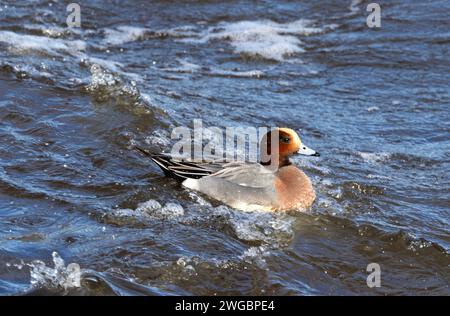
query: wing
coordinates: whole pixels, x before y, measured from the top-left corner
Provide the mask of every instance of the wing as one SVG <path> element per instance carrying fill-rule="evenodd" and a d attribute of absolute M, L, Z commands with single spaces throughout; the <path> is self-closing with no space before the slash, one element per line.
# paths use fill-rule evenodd
<path fill-rule="evenodd" d="M 233 183 L 241 186 L 257 188 L 261 188 L 273 185 L 276 176 L 274 171 L 267 168 L 258 163 L 235 162 L 226 164 L 219 170 L 213 174 L 214 177 L 218 177 L 226 180 Z"/>
<path fill-rule="evenodd" d="M 135 148 L 144 154 L 152 159 L 161 169 L 166 175 L 174 178 L 180 181 L 184 181 L 186 179 L 198 179 L 212 174 L 223 168 L 224 164 L 222 164 L 215 162 L 193 162 L 174 158 L 168 154 L 154 153 L 136 146 Z"/>
<path fill-rule="evenodd" d="M 211 175 L 203 177 L 199 179 L 188 179 L 183 182 L 183 186 L 203 193 L 230 206 L 238 209 L 247 210 L 257 209 L 272 210 L 277 201 L 277 196 L 274 185 L 276 176 L 274 172 L 257 163 L 230 163 L 224 165 L 222 169 Z"/>

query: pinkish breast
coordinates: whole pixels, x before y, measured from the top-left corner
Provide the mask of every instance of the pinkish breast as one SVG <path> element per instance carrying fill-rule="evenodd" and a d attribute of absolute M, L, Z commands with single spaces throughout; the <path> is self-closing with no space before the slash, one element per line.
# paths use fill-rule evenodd
<path fill-rule="evenodd" d="M 277 198 L 278 210 L 301 209 L 305 209 L 311 206 L 314 201 L 316 196 L 310 180 L 306 175 L 306 174 L 293 165 L 282 167 L 277 173 L 277 178 L 275 182 L 275 186 L 277 194 Z"/>

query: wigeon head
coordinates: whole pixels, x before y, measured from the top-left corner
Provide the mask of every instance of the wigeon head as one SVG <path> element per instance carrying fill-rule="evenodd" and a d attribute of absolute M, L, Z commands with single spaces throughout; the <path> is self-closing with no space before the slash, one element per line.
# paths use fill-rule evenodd
<path fill-rule="evenodd" d="M 290 156 L 297 154 L 309 156 L 320 156 L 320 154 L 303 144 L 298 134 L 293 130 L 289 128 L 275 128 L 264 135 L 261 141 L 260 146 L 261 163 L 264 165 L 271 165 L 279 168 L 290 164 L 289 159 Z"/>

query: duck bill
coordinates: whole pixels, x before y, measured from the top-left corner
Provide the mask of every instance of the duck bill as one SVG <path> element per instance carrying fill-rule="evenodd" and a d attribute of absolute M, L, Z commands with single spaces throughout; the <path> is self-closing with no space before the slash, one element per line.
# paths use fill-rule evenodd
<path fill-rule="evenodd" d="M 315 156 L 317 157 L 321 155 L 316 151 L 302 144 L 300 148 L 297 153 L 301 155 L 310 156 Z"/>

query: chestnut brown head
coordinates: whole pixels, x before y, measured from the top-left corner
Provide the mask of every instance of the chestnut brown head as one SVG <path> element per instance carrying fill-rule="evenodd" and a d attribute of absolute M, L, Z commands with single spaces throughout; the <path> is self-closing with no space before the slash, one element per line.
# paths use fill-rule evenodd
<path fill-rule="evenodd" d="M 265 165 L 271 165 L 279 167 L 290 164 L 289 159 L 290 155 L 298 154 L 310 156 L 320 156 L 320 154 L 304 145 L 296 132 L 289 128 L 275 128 L 264 135 L 261 141 L 260 147 L 261 163 Z"/>

